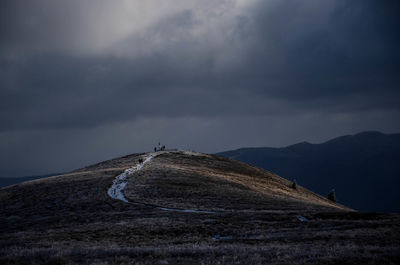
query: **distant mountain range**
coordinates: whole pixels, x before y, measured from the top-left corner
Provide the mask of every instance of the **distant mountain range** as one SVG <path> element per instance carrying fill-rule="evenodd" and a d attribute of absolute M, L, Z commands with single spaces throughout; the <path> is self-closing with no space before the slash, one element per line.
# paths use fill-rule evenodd
<path fill-rule="evenodd" d="M 321 144 L 313 144 L 304 142 L 281 148 L 243 148 L 216 154 L 266 169 L 290 180 L 296 180 L 298 184 L 303 186 L 322 195 L 327 195 L 331 189 L 335 189 L 337 198 L 339 202 L 354 209 L 366 211 L 400 212 L 400 134 L 386 134 L 373 131 L 339 137 Z"/>

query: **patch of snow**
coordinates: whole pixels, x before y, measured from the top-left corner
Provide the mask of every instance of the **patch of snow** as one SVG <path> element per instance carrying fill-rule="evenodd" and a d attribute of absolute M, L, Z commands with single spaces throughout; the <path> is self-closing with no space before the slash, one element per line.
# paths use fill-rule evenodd
<path fill-rule="evenodd" d="M 190 150 L 178 150 L 178 151 L 187 155 L 200 156 L 204 156 L 205 154 Z"/>
<path fill-rule="evenodd" d="M 208 219 L 210 218 L 202 220 L 202 223 L 208 223 L 206 224 L 210 223 L 214 223 L 217 221 L 214 219 Z"/>
<path fill-rule="evenodd" d="M 141 170 L 145 164 L 151 161 L 155 156 L 159 155 L 157 152 L 156 153 L 152 153 L 145 157 L 143 163 L 139 163 L 136 165 L 130 168 L 126 169 L 123 173 L 119 175 L 114 179 L 113 184 L 108 190 L 108 194 L 111 198 L 119 200 L 126 202 L 129 202 L 126 198 L 123 191 L 127 184 L 128 184 L 127 179 L 127 177 L 131 175 L 135 172 Z"/>
<path fill-rule="evenodd" d="M 299 221 L 303 222 L 307 222 L 309 220 L 307 218 L 300 215 L 298 215 L 296 216 Z"/>
<path fill-rule="evenodd" d="M 213 236 L 212 239 L 215 240 L 230 240 L 234 239 L 234 236 L 232 235 L 222 236 L 219 234 L 217 234 Z"/>

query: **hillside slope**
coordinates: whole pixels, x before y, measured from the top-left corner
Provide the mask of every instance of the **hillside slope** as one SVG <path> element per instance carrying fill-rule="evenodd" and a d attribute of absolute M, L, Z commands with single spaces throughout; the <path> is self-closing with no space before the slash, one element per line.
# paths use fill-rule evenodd
<path fill-rule="evenodd" d="M 61 173 L 56 173 L 52 174 L 40 175 L 34 176 L 16 177 L 0 177 L 0 188 L 8 186 L 13 185 L 24 182 L 42 178 L 49 177 L 56 175 L 58 175 Z"/>
<path fill-rule="evenodd" d="M 357 210 L 372 211 L 391 211 L 400 212 L 400 194 L 397 189 L 400 184 L 400 141 L 400 134 L 384 134 L 377 132 L 366 132 L 358 134 L 339 137 L 321 144 L 312 144 L 305 142 L 282 148 L 246 148 L 219 153 L 219 155 L 248 163 L 274 172 L 290 180 L 296 179 L 298 183 L 320 194 L 326 195 L 331 189 L 335 188 L 338 201 Z"/>
<path fill-rule="evenodd" d="M 301 187 L 296 190 L 291 188 L 291 182 L 267 171 L 236 161 L 216 156 L 197 153 L 189 154 L 178 152 L 167 152 L 159 155 L 144 169 L 131 177 L 126 192 L 126 196 L 130 201 L 151 203 L 167 207 L 224 210 L 246 210 L 250 209 L 265 210 L 301 210 L 311 208 L 330 207 L 340 209 L 347 209 Z"/>
<path fill-rule="evenodd" d="M 176 151 L 169 152 L 159 152 L 153 160 L 141 170 L 132 174 L 128 178 L 128 183 L 125 194 L 129 201 L 146 204 L 152 204 L 160 206 L 193 209 L 236 210 L 256 209 L 260 210 L 293 209 L 299 210 L 326 207 L 332 207 L 336 209 L 348 209 L 342 206 L 299 186 L 295 190 L 291 188 L 291 182 L 267 171 L 244 163 L 216 156 L 199 153 Z M 10 195 L 17 196 L 21 191 L 24 195 L 34 192 L 34 196 L 38 196 L 43 200 L 47 198 L 54 202 L 53 194 L 59 199 L 69 200 L 72 196 L 78 200 L 84 199 L 87 203 L 93 200 L 107 200 L 106 193 L 98 197 L 91 197 L 107 191 L 107 186 L 111 185 L 114 177 L 133 165 L 138 163 L 139 158 L 143 157 L 147 154 L 136 154 L 103 162 L 74 171 L 63 175 L 31 181 L 3 189 L 0 195 L 3 199 L 16 200 Z M 24 197 L 31 200 L 31 196 Z M 70 194 L 73 189 L 74 194 Z"/>
<path fill-rule="evenodd" d="M 399 216 L 357 213 L 301 187 L 295 190 L 290 187 L 291 182 L 259 168 L 218 156 L 189 152 L 176 151 L 153 154 L 153 160 L 147 160 L 149 154 L 136 154 L 106 161 L 62 175 L 31 181 L 0 189 L 0 264 L 7 264 L 172 264 L 191 264 L 195 263 L 214 264 L 266 264 L 270 262 L 274 264 L 315 264 L 344 261 L 365 263 L 370 260 L 395 264 L 398 259 L 399 227 Z M 125 176 L 126 186 L 120 186 L 128 202 L 111 198 L 108 193 L 119 176 Z M 148 161 L 138 167 L 139 158 Z M 356 253 L 363 253 L 362 257 Z"/>

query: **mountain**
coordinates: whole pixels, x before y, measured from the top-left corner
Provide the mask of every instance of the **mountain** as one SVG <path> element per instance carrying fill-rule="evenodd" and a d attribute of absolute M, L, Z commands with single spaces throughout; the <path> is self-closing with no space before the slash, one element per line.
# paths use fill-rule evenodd
<path fill-rule="evenodd" d="M 358 134 L 339 137 L 321 144 L 312 144 L 304 142 L 281 148 L 245 148 L 219 153 L 218 155 L 245 162 L 271 171 L 291 180 L 295 179 L 300 184 L 320 194 L 327 194 L 331 189 L 335 189 L 338 201 L 355 209 L 365 211 L 400 212 L 400 134 L 385 134 L 378 132 L 364 132 Z"/>
<path fill-rule="evenodd" d="M 299 185 L 295 189 L 292 182 L 263 169 L 223 157 L 188 151 L 171 150 L 153 153 L 135 154 L 106 161 L 64 174 L 26 182 L 0 189 L 0 264 L 369 264 L 399 264 L 398 248 L 400 225 L 400 214 L 361 213 L 329 200 Z"/>

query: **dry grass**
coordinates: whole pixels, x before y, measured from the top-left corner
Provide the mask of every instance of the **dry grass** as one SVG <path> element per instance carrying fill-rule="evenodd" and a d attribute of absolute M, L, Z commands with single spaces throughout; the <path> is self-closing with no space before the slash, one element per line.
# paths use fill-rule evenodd
<path fill-rule="evenodd" d="M 169 207 L 205 209 L 225 209 L 236 210 L 253 209 L 264 210 L 318 208 L 332 208 L 346 210 L 350 209 L 332 202 L 300 186 L 295 190 L 291 188 L 291 182 L 267 171 L 242 163 L 221 157 L 209 155 L 199 156 L 190 156 L 179 153 L 164 153 L 156 158 L 141 171 L 131 176 L 130 183 L 125 191 L 129 200 Z"/>
<path fill-rule="evenodd" d="M 156 158 L 131 180 L 128 198 L 175 206 L 231 209 L 233 212 L 201 213 L 188 213 L 161 211 L 149 206 L 138 204 L 129 204 L 110 199 L 106 192 L 113 180 L 124 168 L 135 163 L 139 156 L 135 155 L 108 161 L 64 175 L 0 189 L 0 264 L 400 264 L 400 216 L 396 214 L 381 214 L 340 211 L 303 199 L 314 198 L 313 193 L 300 189 L 301 198 L 282 198 L 278 196 L 267 196 L 265 184 L 272 183 L 274 192 L 285 191 L 286 181 L 268 172 L 228 160 L 212 156 L 191 157 L 177 154 L 173 155 L 166 154 Z M 298 219 L 298 214 L 310 220 L 304 223 Z M 246 182 L 234 180 L 248 177 Z"/>

